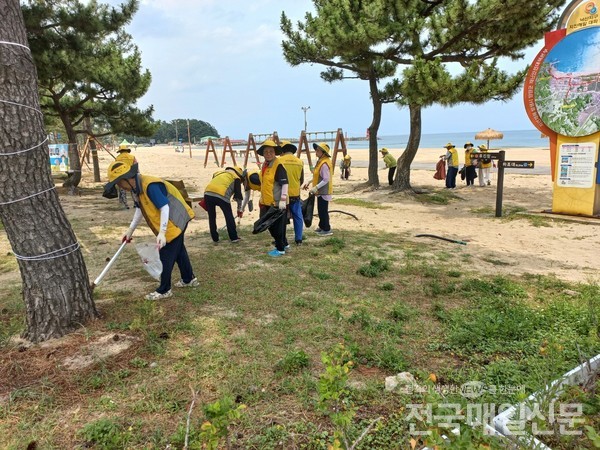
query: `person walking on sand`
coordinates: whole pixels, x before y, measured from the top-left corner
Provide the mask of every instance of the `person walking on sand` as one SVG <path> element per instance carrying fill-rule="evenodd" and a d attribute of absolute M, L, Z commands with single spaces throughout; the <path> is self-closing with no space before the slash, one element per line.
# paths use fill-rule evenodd
<path fill-rule="evenodd" d="M 130 242 L 133 234 L 143 217 L 155 235 L 162 268 L 159 288 L 144 297 L 148 300 L 157 300 L 172 297 L 171 280 L 173 268 L 176 262 L 181 274 L 181 280 L 175 283 L 175 287 L 192 287 L 200 285 L 194 273 L 184 242 L 184 237 L 188 222 L 194 218 L 194 212 L 187 204 L 177 189 L 171 184 L 159 178 L 153 176 L 139 174 L 137 164 L 132 165 L 124 161 L 115 161 L 108 167 L 108 175 L 109 183 L 105 184 L 104 192 L 109 192 L 116 185 L 133 194 L 135 211 L 134 216 L 128 229 L 122 237 L 122 242 Z"/>
<path fill-rule="evenodd" d="M 441 155 L 446 161 L 448 167 L 446 177 L 446 189 L 456 189 L 456 177 L 458 172 L 459 164 L 459 160 L 458 153 L 454 145 L 449 142 L 444 147 L 447 151 L 445 155 Z"/>
<path fill-rule="evenodd" d="M 396 170 L 397 164 L 397 160 L 389 152 L 387 148 L 382 148 L 380 151 L 382 154 L 385 165 L 388 170 L 388 184 L 391 186 L 393 183 L 394 175 Z"/>
<path fill-rule="evenodd" d="M 242 201 L 241 185 L 243 177 L 243 171 L 239 166 L 228 167 L 223 171 L 216 172 L 204 191 L 204 197 L 206 209 L 208 214 L 209 228 L 212 240 L 216 245 L 219 241 L 219 235 L 216 223 L 216 208 L 219 207 L 222 211 L 225 217 L 228 235 L 231 243 L 237 243 L 241 240 L 238 236 L 234 217 L 231 205 L 231 196 L 236 200 L 238 206 L 237 210 L 239 211 Z"/>
<path fill-rule="evenodd" d="M 319 223 L 318 228 L 314 231 L 320 236 L 329 236 L 333 234 L 330 224 L 329 215 L 329 203 L 332 199 L 333 185 L 331 177 L 333 170 L 330 154 L 330 149 L 327 143 L 313 144 L 318 160 L 313 172 L 312 187 L 309 194 L 317 196 L 317 208 L 319 219 Z M 303 189 L 306 191 L 311 183 L 309 182 L 304 185 Z"/>
<path fill-rule="evenodd" d="M 288 187 L 289 209 L 292 217 L 294 232 L 295 243 L 297 246 L 302 245 L 303 237 L 303 228 L 304 224 L 302 210 L 302 204 L 300 196 L 300 189 L 304 181 L 304 163 L 295 154 L 298 148 L 288 141 L 281 141 L 281 148 L 282 154 L 279 158 L 279 161 L 286 169 L 288 180 Z"/>
<path fill-rule="evenodd" d="M 476 160 L 471 158 L 472 154 L 477 152 L 472 143 L 468 142 L 464 144 L 465 154 L 465 175 L 467 186 L 474 186 L 474 181 L 476 177 L 476 165 L 475 167 Z"/>
<path fill-rule="evenodd" d="M 350 175 L 351 169 L 350 170 L 351 164 L 351 156 L 346 154 L 340 163 L 341 179 L 344 180 L 348 180 Z"/>
<path fill-rule="evenodd" d="M 489 152 L 488 147 L 484 144 L 478 145 L 479 152 L 483 155 L 479 160 L 479 186 L 482 187 L 491 184 L 490 177 L 490 172 L 492 165 L 492 161 L 490 158 L 486 158 L 484 155 Z"/>
<path fill-rule="evenodd" d="M 265 160 L 261 170 L 261 184 L 260 217 L 264 216 L 271 207 L 285 210 L 287 206 L 288 189 L 289 189 L 286 169 L 276 156 L 281 154 L 281 147 L 275 142 L 269 139 L 263 142 L 257 151 L 258 155 L 263 156 Z M 275 241 L 275 248 L 267 253 L 269 256 L 278 257 L 285 255 L 286 248 L 287 244 L 285 240 L 287 218 L 285 214 L 279 218 L 268 228 L 271 235 Z"/>

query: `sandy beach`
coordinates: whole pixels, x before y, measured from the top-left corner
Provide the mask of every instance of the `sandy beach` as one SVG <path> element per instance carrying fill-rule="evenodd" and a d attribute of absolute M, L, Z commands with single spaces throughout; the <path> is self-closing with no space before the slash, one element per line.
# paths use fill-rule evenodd
<path fill-rule="evenodd" d="M 457 180 L 456 198 L 446 205 L 422 203 L 417 196 L 392 192 L 387 183 L 387 172 L 380 161 L 380 189 L 376 190 L 366 187 L 368 150 L 349 150 L 353 164 L 350 180 L 342 181 L 337 169 L 334 175 L 334 201 L 330 208 L 350 212 L 358 217 L 358 221 L 344 214 L 331 213 L 333 230 L 357 230 L 371 233 L 386 232 L 395 234 L 398 239 L 425 242 L 442 251 L 462 251 L 470 269 L 495 274 L 553 274 L 562 279 L 572 281 L 599 281 L 600 243 L 597 238 L 600 221 L 593 219 L 578 219 L 546 214 L 540 219 L 541 225 L 525 218 L 509 220 L 494 217 L 496 197 L 496 174 L 492 174 L 492 186 L 467 188 L 464 181 Z M 551 209 L 552 195 L 549 149 L 504 148 L 508 160 L 534 160 L 539 174 L 526 170 L 508 170 L 505 174 L 503 205 L 510 208 L 518 207 L 535 214 Z M 183 180 L 190 193 L 200 196 L 217 167 L 211 154 L 207 167 L 204 167 L 204 148 L 192 146 L 191 155 L 187 146 L 181 154 L 169 146 L 139 147 L 133 152 L 139 163 L 141 172 L 168 179 Z M 106 170 L 113 157 L 102 150 L 99 154 L 103 182 L 94 184 L 92 169 L 84 164 L 81 189 L 97 189 L 98 196 L 71 196 L 58 184 L 62 204 L 69 220 L 106 217 L 104 226 L 112 230 L 115 240 L 127 228 L 133 214 L 131 210 L 118 209 L 112 201 L 100 197 L 101 187 L 106 181 Z M 435 164 L 445 149 L 419 149 L 411 171 L 412 187 L 432 192 L 443 191 L 444 183 L 433 178 Z M 199 206 L 194 205 L 197 216 L 190 225 L 190 231 L 206 235 L 206 239 L 190 243 L 190 252 L 194 252 L 194 245 L 206 245 L 210 242 L 206 214 Z M 96 273 L 105 263 L 104 256 L 86 250 L 85 257 L 90 273 Z M 256 210 L 242 218 L 240 234 L 243 239 L 253 239 L 250 226 L 259 217 Z M 335 203 L 336 199 L 352 198 L 380 204 L 386 209 L 374 209 Z M 419 234 L 432 234 L 468 242 L 463 246 L 429 238 L 415 237 Z M 0 251 L 7 252 L 11 248 L 3 235 L 0 239 Z M 400 149 L 389 149 L 393 156 L 400 157 Z M 145 225 L 137 234 L 151 234 Z M 218 215 L 218 226 L 224 225 L 223 217 Z M 257 167 L 251 157 L 248 167 Z M 97 234 L 106 234 L 97 224 Z M 305 234 L 310 237 L 313 232 L 310 228 Z M 304 173 L 307 178 L 308 168 L 306 164 Z M 237 157 L 240 166 L 244 159 Z M 233 163 L 228 156 L 226 164 Z"/>

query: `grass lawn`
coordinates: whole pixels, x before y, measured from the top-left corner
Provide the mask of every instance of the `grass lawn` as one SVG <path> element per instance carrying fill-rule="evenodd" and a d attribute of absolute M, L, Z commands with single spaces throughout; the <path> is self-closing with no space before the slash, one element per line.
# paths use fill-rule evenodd
<path fill-rule="evenodd" d="M 212 448 L 201 443 L 213 442 L 216 448 L 281 449 L 324 449 L 341 435 L 335 413 L 352 411 L 343 432 L 352 441 L 375 419 L 380 418 L 357 448 L 366 449 L 405 449 L 422 445 L 424 439 L 410 434 L 410 425 L 437 433 L 433 422 L 408 420 L 409 404 L 515 403 L 580 363 L 580 354 L 587 358 L 599 353 L 600 288 L 596 285 L 568 284 L 550 276 L 499 277 L 474 270 L 468 247 L 445 243 L 413 243 L 397 235 L 339 231 L 332 237 L 321 239 L 308 230 L 306 244 L 275 260 L 266 255 L 271 243 L 267 233 L 251 238 L 249 229 L 242 227 L 242 244 L 212 246 L 206 232 L 190 235 L 187 244 L 201 287 L 175 290 L 173 297 L 157 303 L 142 299 L 154 287 L 131 252 L 123 255 L 127 273 L 111 273 L 94 293 L 102 318 L 68 337 L 58 346 L 15 347 L 7 338 L 21 331 L 25 314 L 18 283 L 0 287 L 0 447 L 19 450 L 36 440 L 39 449 L 112 449 L 183 448 L 187 434 L 190 448 Z M 79 370 L 65 370 L 64 360 L 102 335 L 131 336 L 133 345 L 125 351 Z M 411 372 L 424 389 L 407 392 L 389 392 L 384 389 L 385 378 L 403 371 Z M 474 380 L 495 388 L 471 401 L 452 388 Z M 324 400 L 323 377 L 345 366 L 349 370 L 338 372 L 340 384 L 326 388 L 341 410 Z M 322 361 L 322 353 L 331 354 L 341 342 L 346 356 L 337 364 Z M 462 438 L 475 448 L 489 439 L 463 428 Z M 129 287 L 127 279 L 148 279 L 147 290 Z"/>

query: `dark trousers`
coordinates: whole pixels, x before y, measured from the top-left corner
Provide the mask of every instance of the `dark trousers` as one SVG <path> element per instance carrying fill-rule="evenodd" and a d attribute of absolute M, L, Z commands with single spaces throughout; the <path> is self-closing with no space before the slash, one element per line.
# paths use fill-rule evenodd
<path fill-rule="evenodd" d="M 286 236 L 287 214 L 284 214 L 269 227 L 268 230 L 270 234 L 274 239 L 277 250 L 281 251 L 285 251 L 285 247 L 288 243 L 287 242 Z M 268 211 L 269 207 L 264 205 L 260 205 L 260 218 Z"/>
<path fill-rule="evenodd" d="M 328 210 L 329 202 L 325 200 L 319 195 L 317 198 L 317 208 L 319 219 L 319 223 L 318 227 L 324 231 L 330 231 L 331 228 L 329 218 L 329 212 Z"/>
<path fill-rule="evenodd" d="M 475 166 L 471 165 L 467 166 L 466 167 L 465 172 L 465 176 L 467 185 L 474 185 L 474 181 L 476 177 L 476 170 Z"/>
<path fill-rule="evenodd" d="M 446 188 L 455 188 L 456 186 L 456 178 L 458 171 L 458 167 L 449 166 L 447 171 L 446 180 Z"/>
<path fill-rule="evenodd" d="M 163 266 L 160 281 L 160 286 L 155 290 L 163 295 L 171 289 L 171 281 L 172 273 L 175 263 L 177 263 L 183 281 L 188 283 L 195 277 L 184 242 L 185 229 L 178 237 L 174 239 L 159 250 L 160 259 Z"/>
<path fill-rule="evenodd" d="M 348 180 L 349 178 L 350 172 L 350 168 L 342 168 L 341 171 L 341 179 Z"/>
<path fill-rule="evenodd" d="M 232 210 L 231 204 L 220 198 L 209 195 L 205 195 L 204 198 L 205 199 L 208 216 L 210 233 L 213 241 L 218 243 L 219 239 L 219 236 L 216 223 L 216 207 L 218 206 L 222 211 L 225 217 L 227 230 L 230 240 L 234 240 L 238 239 L 235 221 Z"/>
<path fill-rule="evenodd" d="M 390 167 L 388 173 L 388 182 L 390 186 L 393 184 L 394 176 L 396 169 L 396 167 Z"/>
<path fill-rule="evenodd" d="M 302 242 L 303 234 L 303 226 L 304 226 L 302 210 L 302 203 L 299 197 L 290 198 L 289 208 L 292 218 L 294 230 L 295 239 L 295 243 Z"/>

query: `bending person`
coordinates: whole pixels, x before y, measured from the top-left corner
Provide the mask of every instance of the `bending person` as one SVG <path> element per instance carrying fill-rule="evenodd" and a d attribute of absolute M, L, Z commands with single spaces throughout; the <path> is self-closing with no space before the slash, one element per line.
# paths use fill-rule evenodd
<path fill-rule="evenodd" d="M 211 237 L 214 243 L 219 243 L 219 235 L 216 223 L 216 208 L 219 207 L 222 211 L 225 217 L 228 235 L 231 243 L 237 243 L 241 240 L 238 236 L 234 217 L 231 205 L 231 196 L 236 200 L 239 211 L 242 200 L 241 183 L 243 176 L 243 171 L 239 166 L 228 167 L 223 171 L 216 172 L 204 191 L 204 197 L 206 208 L 208 214 L 209 226 Z"/>
<path fill-rule="evenodd" d="M 188 223 L 194 216 L 194 212 L 187 204 L 177 189 L 171 184 L 159 178 L 153 176 L 139 174 L 137 164 L 131 165 L 124 161 L 115 161 L 108 167 L 108 176 L 109 182 L 105 187 L 105 192 L 109 191 L 116 185 L 125 190 L 132 193 L 134 200 L 135 213 L 129 228 L 123 236 L 121 241 L 129 241 L 143 216 L 156 237 L 156 241 L 163 269 L 161 274 L 159 288 L 144 297 L 148 300 L 157 300 L 172 297 L 171 280 L 173 268 L 176 262 L 181 274 L 181 280 L 174 285 L 178 287 L 197 286 L 199 283 L 194 274 L 184 243 L 184 235 Z"/>

